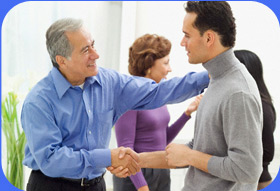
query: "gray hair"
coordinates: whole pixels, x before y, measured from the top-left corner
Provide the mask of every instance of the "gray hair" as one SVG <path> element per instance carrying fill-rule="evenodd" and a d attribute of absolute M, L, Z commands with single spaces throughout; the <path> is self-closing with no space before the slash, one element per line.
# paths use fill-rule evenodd
<path fill-rule="evenodd" d="M 59 68 L 59 66 L 56 61 L 56 56 L 59 55 L 68 58 L 72 55 L 73 48 L 68 39 L 65 33 L 66 32 L 73 32 L 78 30 L 82 28 L 83 24 L 82 20 L 78 19 L 68 18 L 64 18 L 66 19 L 61 19 L 52 24 L 49 28 L 46 33 L 46 45 L 52 62 L 54 67 Z"/>

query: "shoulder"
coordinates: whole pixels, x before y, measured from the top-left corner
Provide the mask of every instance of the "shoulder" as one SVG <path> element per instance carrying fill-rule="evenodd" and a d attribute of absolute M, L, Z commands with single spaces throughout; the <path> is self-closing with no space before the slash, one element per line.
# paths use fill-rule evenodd
<path fill-rule="evenodd" d="M 112 69 L 108 69 L 100 67 L 97 69 L 99 70 L 97 76 L 96 75 L 97 80 L 101 82 L 102 83 L 113 83 L 128 82 L 126 81 L 131 80 L 131 76 L 123 74 L 120 73 Z"/>
<path fill-rule="evenodd" d="M 255 112 L 262 113 L 262 107 L 260 99 L 258 96 L 252 93 L 245 91 L 236 91 L 229 94 L 223 100 L 223 104 L 224 108 L 230 109 L 233 108 L 239 108 L 240 112 L 242 112 L 242 109 L 251 109 L 251 112 Z"/>
<path fill-rule="evenodd" d="M 56 92 L 55 89 L 54 83 L 51 77 L 48 75 L 37 83 L 30 91 L 27 95 L 25 99 L 25 104 L 28 103 L 33 103 L 40 102 L 47 99 L 49 97 L 58 97 Z"/>

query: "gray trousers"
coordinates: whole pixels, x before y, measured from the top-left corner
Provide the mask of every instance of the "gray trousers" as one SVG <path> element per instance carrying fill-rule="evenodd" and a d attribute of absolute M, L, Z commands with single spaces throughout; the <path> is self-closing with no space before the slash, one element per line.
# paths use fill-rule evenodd
<path fill-rule="evenodd" d="M 170 176 L 170 170 L 168 169 L 158 169 L 144 168 L 142 169 L 141 169 L 144 176 L 149 187 L 149 190 L 152 191 L 170 191 L 170 181 L 171 183 Z M 113 190 L 116 191 L 137 191 L 133 183 L 129 177 L 125 178 L 119 178 L 115 176 L 113 176 Z"/>

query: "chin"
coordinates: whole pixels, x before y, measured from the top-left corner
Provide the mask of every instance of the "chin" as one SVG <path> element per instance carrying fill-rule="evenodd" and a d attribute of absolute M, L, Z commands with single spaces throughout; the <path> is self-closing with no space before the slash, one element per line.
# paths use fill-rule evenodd
<path fill-rule="evenodd" d="M 97 66 L 93 72 L 92 71 L 92 76 L 96 76 L 98 73 L 98 68 Z"/>
<path fill-rule="evenodd" d="M 197 61 L 191 60 L 189 59 L 189 63 L 192 64 L 197 64 L 202 63 Z"/>

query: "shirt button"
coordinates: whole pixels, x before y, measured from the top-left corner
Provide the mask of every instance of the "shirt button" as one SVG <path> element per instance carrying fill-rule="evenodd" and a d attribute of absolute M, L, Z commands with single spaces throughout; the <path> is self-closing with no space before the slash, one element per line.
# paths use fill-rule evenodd
<path fill-rule="evenodd" d="M 93 132 L 89 131 L 89 135 L 90 134 Z"/>
<path fill-rule="evenodd" d="M 89 113 L 91 113 L 91 110 L 88 110 Z"/>

